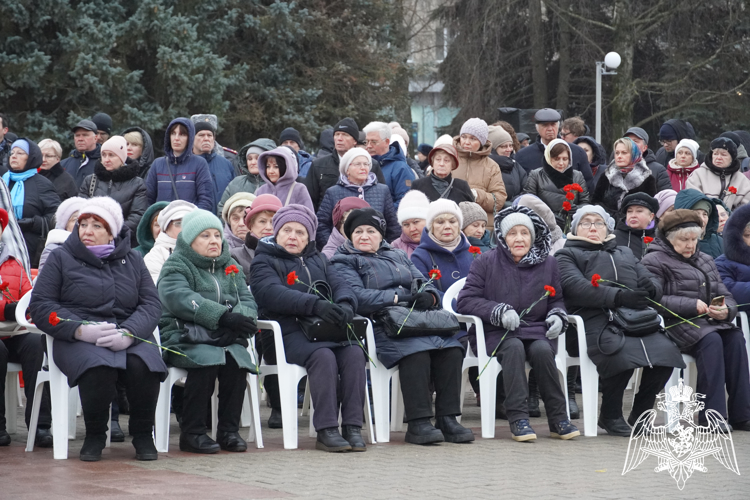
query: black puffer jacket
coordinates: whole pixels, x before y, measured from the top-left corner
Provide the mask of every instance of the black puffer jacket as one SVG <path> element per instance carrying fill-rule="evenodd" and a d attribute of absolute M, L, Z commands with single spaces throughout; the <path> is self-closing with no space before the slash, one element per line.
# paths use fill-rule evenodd
<path fill-rule="evenodd" d="M 715 331 L 735 328 L 732 322 L 738 311 L 736 302 L 724 284 L 712 257 L 699 250 L 688 259 L 677 253 L 669 242 L 661 235 L 651 245 L 642 261 L 643 265 L 661 281 L 664 293 L 660 302 L 667 308 L 684 318 L 691 318 L 697 316 L 697 300 L 701 300 L 709 306 L 713 298 L 724 295 L 725 303 L 729 308 L 729 315 L 725 321 L 717 321 L 706 316 L 693 321 L 699 328 L 683 323 L 668 329 L 668 333 L 681 349 L 685 350 L 696 343 L 706 335 Z M 666 326 L 682 322 L 666 311 L 662 311 Z"/>
<path fill-rule="evenodd" d="M 644 238 L 651 238 L 652 242 L 655 234 L 655 225 L 646 229 L 634 229 L 627 226 L 625 218 L 621 218 L 618 222 L 614 233 L 616 237 L 617 245 L 627 247 L 631 250 L 638 261 L 642 259 L 646 252 L 647 244 L 644 244 Z"/>
<path fill-rule="evenodd" d="M 615 309 L 615 296 L 623 289 L 609 282 L 602 282 L 595 288 L 591 281 L 594 274 L 634 289 L 638 289 L 638 279 L 649 278 L 655 286 L 656 293 L 651 295 L 651 299 L 659 301 L 662 291 L 660 283 L 642 264 L 638 263 L 629 249 L 617 246 L 614 237 L 602 244 L 574 236 L 569 236 L 564 248 L 554 253 L 558 262 L 567 314 L 580 315 L 585 323 L 588 355 L 597 367 L 599 375 L 605 379 L 629 369 L 652 366 L 684 367 L 681 355 L 675 344 L 666 336 L 659 332 L 641 337 L 624 337 L 625 343 L 620 351 L 612 355 L 604 355 L 596 344 L 601 334 L 601 347 L 606 352 L 612 352 L 619 344 L 622 338 L 605 329 L 609 321 L 610 311 Z"/>
<path fill-rule="evenodd" d="M 92 196 L 109 196 L 119 203 L 122 209 L 125 225 L 131 229 L 131 242 L 133 246 L 137 245 L 136 232 L 139 223 L 145 212 L 149 208 L 145 182 L 138 174 L 140 167 L 138 163 L 128 158 L 124 165 L 113 171 L 107 171 L 99 161 L 94 167 L 95 173 L 86 177 L 79 191 L 79 197 L 90 198 L 92 182 L 96 179 Z"/>
<path fill-rule="evenodd" d="M 139 127 L 130 127 L 123 131 L 122 136 L 133 131 L 141 134 L 143 142 L 143 146 L 141 156 L 136 161 L 138 165 L 138 176 L 145 180 L 154 158 L 154 150 L 152 141 L 150 135 L 143 129 Z"/>
<path fill-rule="evenodd" d="M 446 198 L 458 204 L 462 202 L 474 202 L 474 196 L 469 185 L 465 180 L 454 178 L 450 175 L 445 179 L 449 181 L 454 181 L 451 190 Z M 423 178 L 412 181 L 411 189 L 423 192 L 431 202 L 435 201 L 440 198 L 440 194 L 435 188 L 432 181 L 434 173 L 432 172 Z"/>
<path fill-rule="evenodd" d="M 543 167 L 532 171 L 527 178 L 523 193 L 537 196 L 548 206 L 555 215 L 559 226 L 564 230 L 567 213 L 563 211 L 563 203 L 567 201 L 565 192 L 563 188 L 567 185 L 576 183 L 582 186 L 583 192 L 570 191 L 575 194 L 574 200 L 570 201 L 572 207 L 570 214 L 575 213 L 576 207 L 588 204 L 590 200 L 586 182 L 581 172 L 570 168 L 562 173 L 556 170 L 543 159 Z"/>
<path fill-rule="evenodd" d="M 47 170 L 40 170 L 39 174 L 51 181 L 61 201 L 77 196 L 78 189 L 73 178 L 62 167 L 60 163 L 58 163 Z"/>
<path fill-rule="evenodd" d="M 513 200 L 522 194 L 528 175 L 525 169 L 519 164 L 513 158 L 499 155 L 495 153 L 491 153 L 489 158 L 497 163 L 501 170 L 502 176 L 505 186 L 507 197 L 504 206 L 506 208 L 512 205 Z"/>

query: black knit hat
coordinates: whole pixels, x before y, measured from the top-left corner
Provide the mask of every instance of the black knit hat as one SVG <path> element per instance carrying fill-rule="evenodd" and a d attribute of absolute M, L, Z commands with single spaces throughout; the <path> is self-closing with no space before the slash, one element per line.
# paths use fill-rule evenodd
<path fill-rule="evenodd" d="M 628 206 L 642 206 L 648 208 L 654 215 L 659 211 L 659 202 L 654 198 L 644 193 L 635 193 L 625 196 L 622 202 L 621 209 L 622 213 L 626 213 Z"/>
<path fill-rule="evenodd" d="M 91 120 L 96 124 L 98 130 L 102 130 L 108 134 L 110 134 L 113 125 L 111 117 L 107 114 L 101 112 L 94 115 Z"/>
<path fill-rule="evenodd" d="M 738 152 L 737 149 L 737 144 L 732 140 L 726 137 L 718 137 L 710 143 L 710 150 L 719 149 L 724 149 L 728 151 L 732 159 L 732 161 L 736 160 Z"/>
<path fill-rule="evenodd" d="M 355 209 L 349 214 L 344 225 L 344 232 L 346 237 L 351 241 L 353 231 L 358 227 L 364 225 L 368 225 L 373 227 L 380 232 L 384 239 L 385 236 L 386 228 L 386 222 L 382 213 L 372 208 L 365 208 L 363 209 Z"/>
<path fill-rule="evenodd" d="M 279 138 L 278 144 L 282 145 L 284 141 L 290 140 L 295 142 L 301 150 L 305 150 L 305 146 L 300 134 L 295 128 L 290 127 L 283 130 Z"/>
<path fill-rule="evenodd" d="M 346 117 L 337 123 L 334 128 L 334 134 L 339 131 L 344 132 L 348 134 L 353 137 L 355 141 L 359 141 L 359 128 L 356 122 L 352 118 Z"/>
<path fill-rule="evenodd" d="M 216 131 L 213 126 L 209 121 L 205 120 L 201 120 L 194 123 L 195 131 L 196 134 L 202 131 L 207 131 L 205 130 L 211 131 L 215 136 Z"/>

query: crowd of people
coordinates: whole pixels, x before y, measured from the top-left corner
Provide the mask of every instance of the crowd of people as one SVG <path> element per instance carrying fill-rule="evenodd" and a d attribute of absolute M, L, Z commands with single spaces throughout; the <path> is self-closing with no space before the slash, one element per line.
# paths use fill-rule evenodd
<path fill-rule="evenodd" d="M 560 384 L 554 357 L 559 348 L 575 357 L 584 348 L 598 369 L 602 399 L 597 424 L 612 436 L 630 436 L 641 413 L 649 409 L 675 369 L 684 368 L 682 353 L 693 355 L 697 364 L 697 392 L 707 395 L 698 422 L 705 423 L 707 409 L 720 413 L 729 423 L 719 431 L 750 430 L 750 376 L 742 332 L 733 320 L 750 306 L 750 174 L 745 131 L 727 132 L 712 140 L 706 153 L 701 152 L 691 123 L 670 119 L 659 129 L 660 150 L 652 152 L 648 132 L 634 126 L 608 150 L 589 136 L 582 118 L 563 119 L 554 109 L 540 109 L 534 116 L 538 138 L 533 142 L 504 121 L 489 125 L 479 117 L 466 120 L 457 136 L 441 136 L 433 145 L 418 144 L 416 159 L 407 154 L 411 137 L 398 123 L 373 122 L 362 128 L 349 116 L 321 133 L 319 151 L 311 155 L 296 129 L 287 127 L 278 138 L 254 138 L 237 152 L 216 143 L 218 123 L 214 114 L 174 118 L 166 128 L 161 158 L 148 131 L 131 125 L 115 136 L 111 117 L 100 112 L 71 129 L 74 149 L 64 156 L 63 146 L 53 139 L 34 140 L 11 133 L 8 118 L 0 113 L 0 274 L 2 282 L 0 361 L 0 391 L 9 361 L 23 364 L 27 426 L 34 397 L 41 398 L 36 445 L 52 446 L 49 387 L 34 395 L 35 379 L 44 359 L 44 342 L 33 332 L 12 336 L 19 298 L 32 292 L 28 313 L 38 328 L 54 339 L 55 362 L 80 393 L 86 432 L 80 460 L 99 461 L 109 429 L 113 441 L 125 441 L 118 415 L 129 413 L 128 429 L 138 460 L 157 460 L 152 431 L 159 388 L 171 365 L 188 371 L 184 387 L 174 387 L 171 404 L 180 426 L 180 450 L 197 453 L 247 450 L 239 431 L 247 373 L 258 373 L 260 362 L 276 364 L 273 332 L 258 330 L 257 319 L 277 321 L 281 325 L 286 360 L 306 368 L 318 449 L 331 452 L 367 451 L 361 434 L 369 357 L 363 346 L 362 317 L 372 321 L 378 359 L 370 362 L 399 368 L 407 426 L 406 443 L 472 442 L 475 435 L 460 424 L 462 363 L 468 349 L 486 349 L 503 366 L 495 394 L 479 394 L 477 368 L 469 372 L 477 400 L 496 398 L 497 417 L 508 421 L 513 441 L 537 439 L 529 418 L 541 416 L 541 399 L 552 437 L 567 440 L 577 436 L 576 367 L 568 368 L 566 388 Z M 478 347 L 475 329 L 466 329 L 441 305 L 447 289 L 465 279 L 453 309 L 483 319 L 486 345 Z M 283 427 L 278 379 L 268 374 L 263 385 L 271 411 L 268 427 Z M 635 369 L 643 370 L 630 416 L 623 415 L 623 393 Z M 208 402 L 218 380 L 217 440 L 208 437 Z M 584 318 L 586 346 L 579 346 L 568 314 Z M 11 443 L 5 424 L 4 397 L 0 397 L 0 447 Z M 557 346 L 562 332 L 567 345 Z"/>

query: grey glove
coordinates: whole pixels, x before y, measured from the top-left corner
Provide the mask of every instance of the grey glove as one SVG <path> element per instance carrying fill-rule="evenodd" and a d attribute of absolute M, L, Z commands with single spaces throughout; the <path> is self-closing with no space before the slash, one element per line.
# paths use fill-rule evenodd
<path fill-rule="evenodd" d="M 563 322 L 561 318 L 557 315 L 553 315 L 548 317 L 546 321 L 548 328 L 546 333 L 546 337 L 551 340 L 558 338 L 562 330 L 563 326 Z"/>
<path fill-rule="evenodd" d="M 520 318 L 518 314 L 514 309 L 510 308 L 502 314 L 502 321 L 503 327 L 510 331 L 516 330 L 520 325 Z"/>

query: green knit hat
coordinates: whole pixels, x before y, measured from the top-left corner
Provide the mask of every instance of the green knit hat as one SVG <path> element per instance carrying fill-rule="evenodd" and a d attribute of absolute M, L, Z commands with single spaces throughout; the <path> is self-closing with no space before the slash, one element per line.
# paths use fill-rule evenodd
<path fill-rule="evenodd" d="M 186 243 L 191 244 L 199 234 L 208 229 L 213 228 L 221 232 L 223 231 L 223 226 L 221 221 L 211 212 L 201 209 L 196 209 L 185 215 L 182 220 L 182 230 L 179 238 L 183 238 Z"/>

